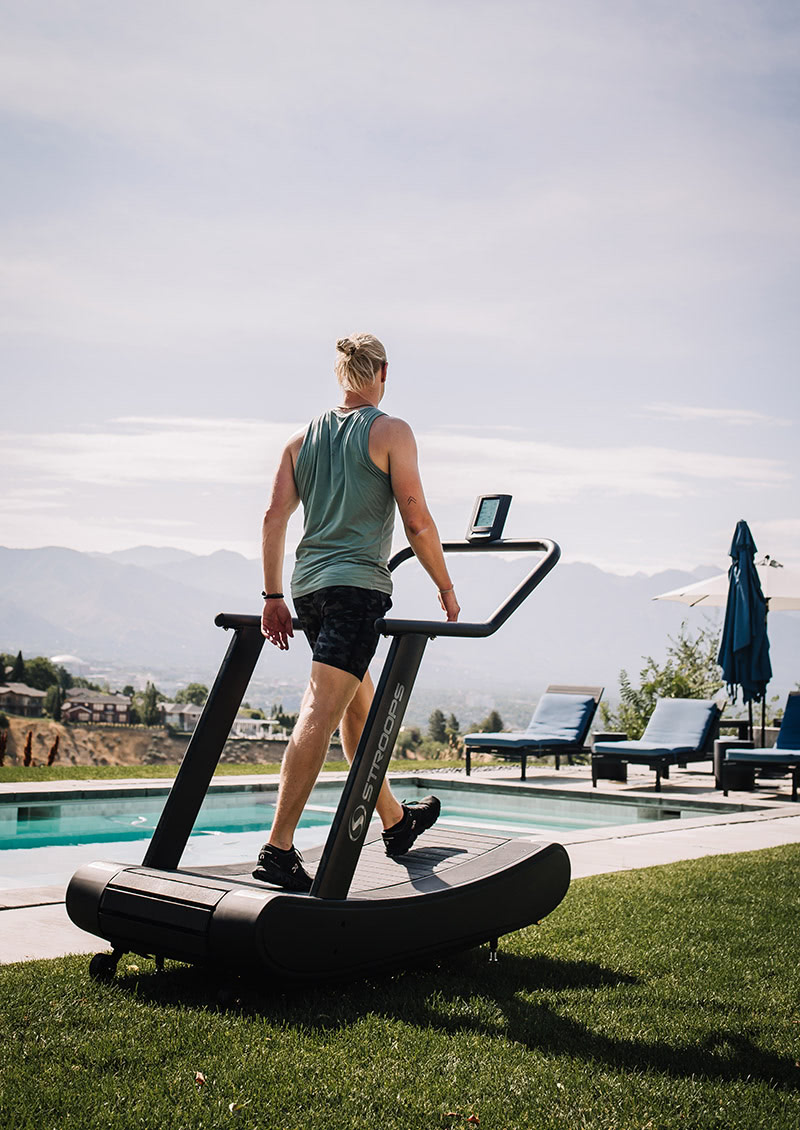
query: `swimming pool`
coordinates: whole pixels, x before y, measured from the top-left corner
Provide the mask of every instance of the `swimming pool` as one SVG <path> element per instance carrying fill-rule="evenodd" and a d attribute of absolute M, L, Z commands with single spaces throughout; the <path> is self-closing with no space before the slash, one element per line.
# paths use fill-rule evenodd
<path fill-rule="evenodd" d="M 0 887 L 48 886 L 66 882 L 77 867 L 95 859 L 109 859 L 124 863 L 140 863 L 164 804 L 168 790 L 119 788 L 74 797 L 55 792 L 43 797 L 21 793 L 0 803 Z M 708 805 L 677 804 L 664 798 L 636 798 L 568 796 L 544 789 L 521 788 L 512 784 L 415 778 L 392 783 L 400 796 L 411 801 L 433 791 L 443 801 L 439 826 L 467 829 L 482 829 L 511 836 L 538 835 L 554 840 L 565 833 L 651 821 L 674 820 L 708 813 Z M 210 866 L 255 858 L 271 822 L 277 785 L 274 781 L 259 785 L 215 784 L 206 797 L 182 859 L 183 866 Z M 301 850 L 324 842 L 342 790 L 342 782 L 323 782 L 315 788 L 295 838 Z M 738 806 L 713 805 L 716 811 L 738 811 Z"/>

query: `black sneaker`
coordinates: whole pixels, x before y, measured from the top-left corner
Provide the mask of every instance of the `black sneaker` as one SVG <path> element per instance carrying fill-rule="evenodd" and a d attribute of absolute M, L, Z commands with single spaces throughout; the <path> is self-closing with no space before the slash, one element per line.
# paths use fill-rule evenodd
<path fill-rule="evenodd" d="M 301 854 L 293 847 L 287 850 L 281 849 L 266 843 L 262 848 L 258 858 L 258 866 L 252 873 L 254 878 L 283 888 L 290 891 L 307 892 L 312 887 L 312 879 L 304 868 Z"/>
<path fill-rule="evenodd" d="M 391 857 L 401 856 L 409 850 L 419 835 L 433 825 L 439 816 L 441 807 L 439 799 L 433 796 L 428 796 L 417 802 L 401 802 L 404 813 L 402 820 L 391 828 L 384 831 L 382 835 L 387 855 Z"/>

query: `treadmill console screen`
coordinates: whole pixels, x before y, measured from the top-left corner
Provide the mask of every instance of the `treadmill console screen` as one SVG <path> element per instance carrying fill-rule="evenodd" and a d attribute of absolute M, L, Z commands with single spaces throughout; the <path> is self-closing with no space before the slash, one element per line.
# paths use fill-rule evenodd
<path fill-rule="evenodd" d="M 466 536 L 468 541 L 495 541 L 501 539 L 512 496 L 504 494 L 479 495 L 474 507 L 471 521 Z"/>

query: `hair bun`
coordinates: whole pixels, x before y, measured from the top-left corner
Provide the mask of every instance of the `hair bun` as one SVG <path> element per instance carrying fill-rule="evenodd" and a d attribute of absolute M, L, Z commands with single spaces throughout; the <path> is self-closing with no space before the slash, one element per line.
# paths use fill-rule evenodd
<path fill-rule="evenodd" d="M 348 357 L 352 357 L 358 349 L 358 344 L 348 337 L 338 340 L 336 346 L 337 350 Z"/>

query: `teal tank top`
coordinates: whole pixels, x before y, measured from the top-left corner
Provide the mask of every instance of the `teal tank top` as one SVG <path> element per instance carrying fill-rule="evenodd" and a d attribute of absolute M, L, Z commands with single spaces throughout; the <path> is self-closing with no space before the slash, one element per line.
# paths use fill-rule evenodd
<path fill-rule="evenodd" d="M 369 454 L 369 435 L 373 422 L 384 413 L 371 405 L 346 412 L 334 409 L 313 420 L 309 426 L 300 449 L 294 470 L 296 485 L 304 508 L 304 532 L 296 552 L 296 563 L 292 578 L 292 594 L 295 598 L 331 585 L 347 585 L 392 594 L 392 580 L 388 568 L 394 526 L 395 504 L 389 475 L 376 466 Z"/>

